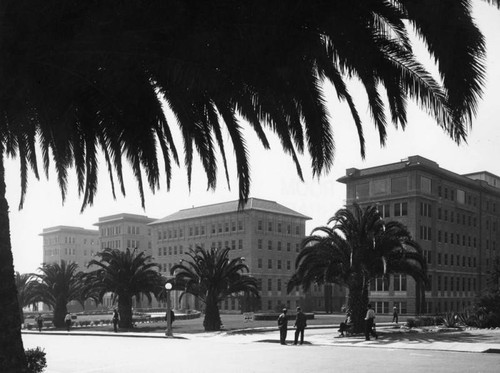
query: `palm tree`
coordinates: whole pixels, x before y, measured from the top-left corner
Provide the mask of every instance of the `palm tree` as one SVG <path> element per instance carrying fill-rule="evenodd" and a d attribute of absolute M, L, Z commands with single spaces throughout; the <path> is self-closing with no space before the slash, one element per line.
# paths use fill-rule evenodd
<path fill-rule="evenodd" d="M 6 336 L 0 344 L 0 363 L 12 364 L 12 370 L 22 371 L 25 367 L 19 323 L 10 316 L 18 312 L 5 185 L 4 156 L 20 157 L 21 208 L 26 194 L 28 167 L 38 177 L 37 143 L 41 146 L 44 170 L 47 175 L 52 156 L 63 198 L 66 194 L 68 169 L 74 166 L 78 179 L 78 190 L 83 195 L 82 209 L 92 203 L 97 189 L 98 149 L 104 154 L 110 176 L 118 179 L 121 191 L 125 194 L 122 165 L 124 155 L 132 166 L 143 202 L 143 170 L 152 191 L 158 190 L 160 170 L 157 147 L 161 149 L 169 189 L 172 164 L 179 163 L 179 158 L 163 108 L 164 101 L 175 115 L 184 141 L 185 164 L 190 186 L 193 154 L 198 152 L 207 175 L 208 186 L 215 189 L 217 176 L 216 152 L 218 147 L 228 177 L 223 129 L 224 123 L 235 152 L 241 204 L 249 197 L 250 177 L 247 149 L 239 117 L 243 118 L 256 132 L 264 147 L 269 148 L 264 128 L 277 134 L 285 151 L 291 155 L 302 178 L 297 155 L 307 149 L 311 156 L 313 175 L 330 170 L 334 156 L 334 142 L 322 86 L 323 81 L 331 82 L 339 99 L 349 106 L 360 140 L 361 154 L 365 154 L 362 122 L 345 80 L 351 77 L 360 80 L 365 89 L 372 117 L 379 130 L 381 143 L 385 143 L 387 118 L 381 91 L 386 88 L 389 115 L 394 125 L 405 128 L 407 99 L 414 99 L 457 143 L 465 138 L 482 90 L 484 75 L 484 41 L 471 16 L 469 1 L 442 0 L 346 1 L 309 2 L 288 0 L 278 1 L 147 1 L 70 2 L 63 0 L 2 0 L 0 10 L 0 201 L 0 327 Z M 408 36 L 408 28 L 414 29 L 438 65 L 442 84 L 434 80 L 414 56 Z M 488 0 L 498 6 L 500 0 Z"/>
<path fill-rule="evenodd" d="M 137 249 L 130 250 L 128 247 L 125 251 L 107 248 L 96 254 L 99 260 L 94 259 L 88 263 L 89 268 L 94 265 L 100 268 L 89 273 L 90 285 L 93 291 L 97 292 L 98 299 L 101 301 L 106 293 L 112 293 L 112 299 L 118 303 L 118 311 L 120 316 L 119 325 L 120 328 L 133 328 L 132 315 L 133 296 L 140 300 L 141 295 L 146 297 L 150 303 L 152 299 L 152 294 L 156 294 L 161 286 L 161 277 L 157 270 L 158 265 L 151 261 L 151 257 L 142 252 L 137 252 Z"/>
<path fill-rule="evenodd" d="M 170 272 L 175 276 L 174 289 L 184 290 L 185 293 L 195 295 L 205 306 L 205 316 L 203 325 L 206 331 L 218 331 L 221 327 L 221 322 L 219 310 L 219 303 L 231 296 L 246 293 L 254 297 L 259 297 L 257 281 L 255 278 L 243 274 L 243 272 L 248 272 L 248 266 L 244 264 L 244 258 L 239 258 L 229 259 L 229 248 L 222 249 L 212 248 L 208 251 L 198 246 L 195 250 L 192 250 L 187 254 L 191 260 L 182 260 L 181 263 L 173 266 Z"/>
<path fill-rule="evenodd" d="M 364 315 L 368 301 L 368 289 L 369 281 L 377 277 L 400 273 L 411 275 L 420 284 L 426 282 L 426 261 L 419 246 L 412 238 L 406 227 L 397 221 L 384 222 L 375 206 L 369 206 L 363 209 L 358 205 L 353 205 L 353 211 L 346 208 L 340 209 L 328 222 L 327 226 L 317 227 L 312 231 L 312 235 L 305 238 L 302 244 L 302 249 L 296 260 L 296 271 L 288 285 L 289 292 L 296 286 L 301 284 L 305 291 L 313 284 L 337 283 L 348 287 L 349 291 L 348 306 L 350 310 L 356 331 L 362 331 Z"/>
<path fill-rule="evenodd" d="M 39 268 L 40 273 L 32 275 L 34 279 L 30 288 L 30 300 L 33 302 L 42 302 L 49 306 L 53 310 L 53 323 L 56 328 L 64 327 L 64 319 L 67 312 L 67 304 L 72 301 L 78 301 L 83 307 L 86 298 L 85 274 L 78 270 L 78 263 L 68 263 L 63 260 L 59 263 L 46 264 Z"/>
<path fill-rule="evenodd" d="M 17 295 L 20 312 L 21 318 L 21 322 L 24 323 L 24 315 L 23 308 L 29 306 L 35 306 L 37 302 L 33 302 L 32 297 L 32 293 L 31 288 L 33 284 L 33 274 L 22 274 L 18 272 L 15 272 L 15 282 L 17 291 Z"/>

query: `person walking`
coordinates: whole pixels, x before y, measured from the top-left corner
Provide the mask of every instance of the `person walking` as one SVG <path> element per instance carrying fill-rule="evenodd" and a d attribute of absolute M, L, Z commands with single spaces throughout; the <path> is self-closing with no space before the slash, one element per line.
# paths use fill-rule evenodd
<path fill-rule="evenodd" d="M 393 307 L 393 317 L 392 322 L 398 324 L 398 311 L 397 307 Z"/>
<path fill-rule="evenodd" d="M 118 331 L 119 315 L 119 314 L 117 310 L 118 309 L 114 309 L 112 321 L 113 321 L 114 332 L 116 333 Z"/>
<path fill-rule="evenodd" d="M 365 340 L 368 341 L 370 340 L 370 335 L 374 336 L 377 340 L 378 339 L 378 335 L 376 333 L 374 329 L 375 312 L 372 308 L 371 304 L 368 304 L 367 309 L 367 311 L 365 319 Z"/>
<path fill-rule="evenodd" d="M 297 345 L 298 341 L 299 333 L 300 335 L 300 345 L 302 345 L 304 340 L 304 331 L 307 325 L 306 316 L 303 312 L 302 312 L 300 307 L 297 307 L 297 311 L 296 316 L 295 325 L 294 325 L 296 329 L 295 332 L 294 345 Z"/>
<path fill-rule="evenodd" d="M 68 333 L 70 331 L 71 325 L 71 315 L 68 311 L 64 319 Z"/>
<path fill-rule="evenodd" d="M 36 319 L 37 324 L 39 332 L 41 332 L 43 325 L 44 320 L 41 314 L 39 313 Z"/>
<path fill-rule="evenodd" d="M 288 321 L 287 316 L 287 310 L 285 307 L 280 315 L 279 314 L 278 321 L 278 325 L 280 332 L 280 344 L 285 346 L 286 342 L 287 330 Z"/>

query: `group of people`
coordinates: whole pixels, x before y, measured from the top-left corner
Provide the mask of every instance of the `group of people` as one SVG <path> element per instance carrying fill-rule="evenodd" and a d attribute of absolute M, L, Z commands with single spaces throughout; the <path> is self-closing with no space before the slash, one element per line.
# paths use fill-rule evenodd
<path fill-rule="evenodd" d="M 296 311 L 295 325 L 294 323 L 295 330 L 294 345 L 298 344 L 302 345 L 304 341 L 304 331 L 307 325 L 306 315 L 302 311 L 300 307 L 297 307 Z M 288 327 L 287 309 L 285 307 L 282 312 L 278 318 L 278 327 L 280 331 L 280 343 L 285 346 L 286 342 L 286 339 Z M 300 337 L 300 343 L 299 340 L 299 335 Z"/>
<path fill-rule="evenodd" d="M 378 339 L 378 334 L 376 333 L 375 320 L 375 312 L 370 303 L 369 305 L 368 303 L 366 315 L 364 319 L 365 323 L 365 327 L 364 332 L 365 336 L 365 340 L 369 341 L 372 336 Z M 300 335 L 300 345 L 302 345 L 304 341 L 304 331 L 307 325 L 306 317 L 299 306 L 297 310 L 295 322 L 295 332 L 294 345 L 297 345 Z M 286 340 L 288 325 L 287 309 L 284 308 L 278 318 L 278 327 L 280 331 L 280 343 L 285 346 Z M 353 333 L 353 326 L 354 326 L 350 311 L 347 311 L 346 318 L 340 325 L 339 330 L 340 336 L 344 336 L 348 333 Z M 393 316 L 392 323 L 398 323 L 398 311 L 397 307 L 393 307 Z"/>
<path fill-rule="evenodd" d="M 376 333 L 375 318 L 375 312 L 371 305 L 372 304 L 368 304 L 365 319 L 365 340 L 370 341 L 370 335 L 378 339 L 378 334 Z M 348 333 L 352 332 L 353 324 L 350 311 L 348 311 L 346 315 L 346 319 L 340 324 L 339 331 L 341 337 L 345 337 L 344 333 Z M 393 307 L 393 316 L 392 323 L 398 323 L 398 316 L 399 316 L 397 307 Z"/>

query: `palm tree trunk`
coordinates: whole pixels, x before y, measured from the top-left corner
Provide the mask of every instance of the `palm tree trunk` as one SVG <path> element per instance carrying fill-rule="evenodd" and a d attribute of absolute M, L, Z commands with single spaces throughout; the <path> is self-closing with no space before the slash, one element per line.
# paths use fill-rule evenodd
<path fill-rule="evenodd" d="M 5 171 L 3 161 L 3 149 L 0 147 L 0 332 L 0 367 L 2 367 L 2 372 L 27 372 L 27 364 L 21 334 L 21 324 L 15 279 L 13 261 L 10 238 L 9 207 L 6 198 Z"/>
<path fill-rule="evenodd" d="M 219 309 L 218 304 L 216 298 L 212 297 L 207 297 L 207 301 L 206 305 L 204 322 L 203 323 L 205 331 L 219 331 L 221 327 L 221 322 Z"/>
<path fill-rule="evenodd" d="M 55 306 L 53 314 L 53 323 L 56 328 L 61 328 L 65 327 L 65 316 L 67 312 L 66 301 L 64 300 L 62 301 L 58 300 Z"/>
<path fill-rule="evenodd" d="M 354 333 L 362 333 L 364 330 L 364 318 L 365 318 L 368 301 L 368 284 L 365 282 L 362 274 L 355 274 L 349 286 L 348 305 L 348 309 L 351 313 L 351 318 L 354 324 Z"/>
<path fill-rule="evenodd" d="M 118 298 L 118 310 L 120 318 L 119 321 L 119 327 L 121 328 L 128 329 L 133 328 L 132 302 L 132 298 L 130 297 L 119 295 Z"/>

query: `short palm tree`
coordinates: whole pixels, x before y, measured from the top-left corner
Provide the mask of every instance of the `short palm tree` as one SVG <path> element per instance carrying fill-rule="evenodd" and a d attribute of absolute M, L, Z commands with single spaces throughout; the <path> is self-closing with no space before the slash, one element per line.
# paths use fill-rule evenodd
<path fill-rule="evenodd" d="M 255 297 L 259 297 L 257 279 L 244 274 L 244 272 L 248 272 L 248 266 L 244 264 L 244 258 L 229 259 L 229 248 L 221 249 L 213 248 L 206 250 L 198 246 L 195 250 L 192 250 L 187 254 L 190 259 L 181 261 L 181 263 L 172 267 L 171 272 L 175 277 L 174 285 L 174 289 L 179 289 L 198 298 L 205 306 L 205 311 L 204 326 L 206 331 L 218 331 L 221 327 L 221 322 L 219 308 L 219 302 L 223 301 L 232 295 L 238 295 L 247 293 Z"/>
<path fill-rule="evenodd" d="M 40 273 L 32 275 L 33 279 L 30 288 L 30 302 L 42 302 L 49 306 L 53 311 L 53 323 L 56 328 L 64 327 L 64 318 L 67 312 L 67 304 L 72 301 L 78 301 L 83 307 L 86 298 L 85 274 L 78 270 L 78 265 L 75 263 L 68 263 L 62 260 L 61 263 L 56 263 L 46 264 L 39 268 Z"/>
<path fill-rule="evenodd" d="M 96 270 L 89 272 L 89 284 L 93 291 L 97 293 L 97 299 L 101 301 L 106 293 L 111 293 L 112 299 L 118 303 L 118 310 L 120 317 L 119 324 L 120 328 L 133 328 L 132 312 L 133 298 L 140 299 L 143 295 L 150 303 L 152 300 L 152 295 L 157 293 L 161 284 L 161 277 L 157 270 L 158 265 L 152 261 L 152 258 L 143 252 L 139 252 L 135 249 L 128 248 L 124 251 L 106 248 L 102 251 L 95 254 L 100 259 L 95 259 L 89 262 L 88 266 L 98 266 Z"/>
<path fill-rule="evenodd" d="M 400 273 L 409 274 L 420 284 L 426 281 L 426 262 L 420 247 L 412 238 L 406 227 L 397 221 L 384 222 L 375 206 L 369 206 L 363 209 L 358 205 L 354 205 L 352 210 L 345 208 L 338 210 L 334 216 L 329 220 L 327 226 L 318 227 L 313 230 L 312 235 L 305 238 L 302 244 L 302 249 L 296 260 L 296 271 L 288 285 L 288 291 L 292 290 L 294 286 L 301 285 L 306 290 L 313 284 L 335 283 L 346 286 L 349 290 L 348 307 L 351 311 L 353 321 L 358 332 L 362 329 L 364 316 L 368 302 L 368 286 L 370 281 L 377 277 Z"/>
<path fill-rule="evenodd" d="M 33 302 L 32 297 L 33 299 L 31 288 L 34 283 L 32 274 L 22 274 L 16 271 L 15 276 L 15 280 L 17 292 L 18 301 L 19 305 L 21 318 L 21 322 L 24 322 L 24 315 L 23 308 L 29 306 L 35 306 L 37 302 Z"/>

